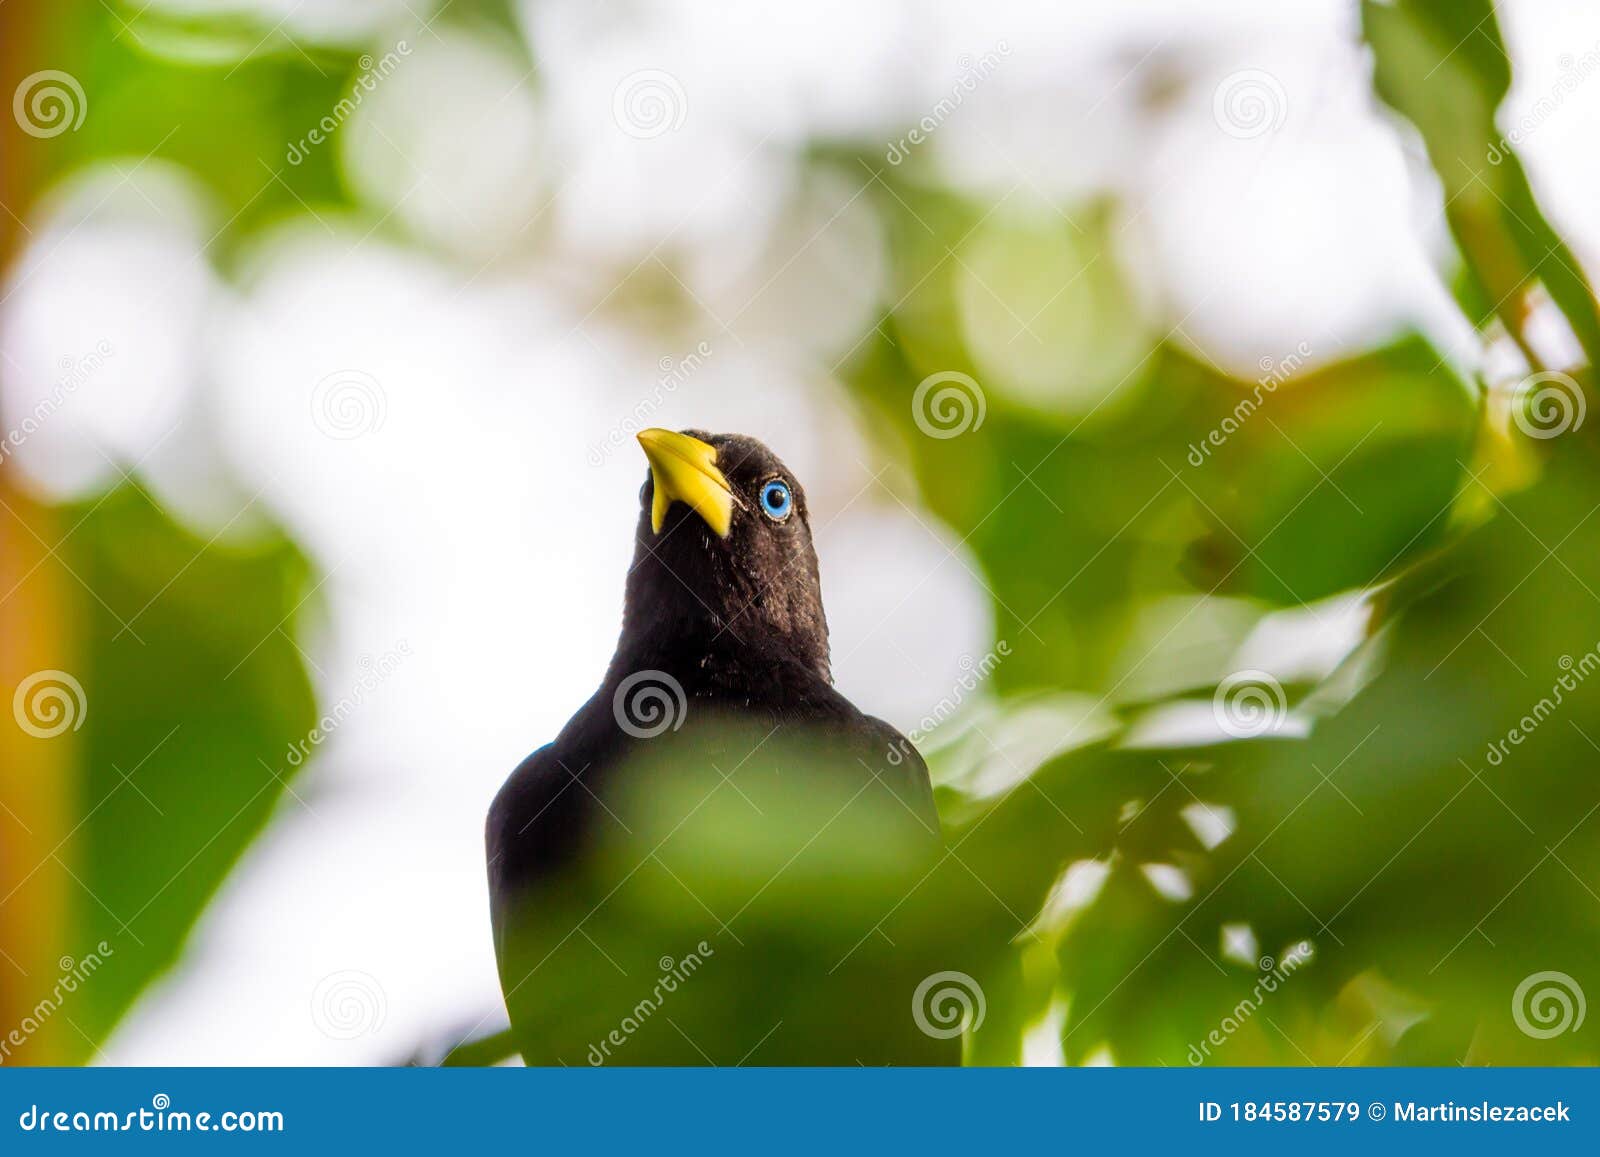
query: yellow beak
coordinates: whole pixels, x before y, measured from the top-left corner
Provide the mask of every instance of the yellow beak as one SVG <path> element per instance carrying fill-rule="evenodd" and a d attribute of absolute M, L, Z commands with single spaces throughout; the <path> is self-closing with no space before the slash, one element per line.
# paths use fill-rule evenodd
<path fill-rule="evenodd" d="M 720 538 L 729 534 L 734 499 L 729 483 L 716 465 L 717 451 L 713 446 L 687 435 L 659 428 L 650 428 L 636 434 L 651 466 L 654 489 L 652 512 L 652 530 L 659 535 L 671 503 L 679 500 L 691 507 Z"/>

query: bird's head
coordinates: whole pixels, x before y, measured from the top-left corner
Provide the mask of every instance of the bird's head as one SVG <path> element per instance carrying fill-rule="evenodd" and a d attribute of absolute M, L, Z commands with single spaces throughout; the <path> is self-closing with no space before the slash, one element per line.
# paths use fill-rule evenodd
<path fill-rule="evenodd" d="M 652 428 L 637 435 L 651 467 L 641 492 L 635 556 L 627 591 L 627 629 L 660 639 L 672 632 L 675 645 L 695 645 L 746 646 L 803 662 L 828 678 L 828 639 L 804 490 L 789 469 L 761 442 L 747 436 Z"/>

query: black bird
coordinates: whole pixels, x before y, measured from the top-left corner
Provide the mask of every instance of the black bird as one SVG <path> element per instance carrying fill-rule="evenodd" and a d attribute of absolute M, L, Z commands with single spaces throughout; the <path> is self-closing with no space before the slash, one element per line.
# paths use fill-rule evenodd
<path fill-rule="evenodd" d="M 555 738 L 515 769 L 490 807 L 486 835 L 490 897 L 499 971 L 516 1039 L 527 1063 L 954 1064 L 960 1045 L 913 1013 L 918 984 L 942 965 L 930 945 L 927 889 L 919 887 L 940 859 L 941 836 L 926 766 L 912 744 L 888 724 L 861 712 L 832 686 L 827 629 L 804 489 L 768 447 L 750 437 L 649 429 L 637 435 L 651 466 L 643 488 L 619 642 L 602 685 Z"/>

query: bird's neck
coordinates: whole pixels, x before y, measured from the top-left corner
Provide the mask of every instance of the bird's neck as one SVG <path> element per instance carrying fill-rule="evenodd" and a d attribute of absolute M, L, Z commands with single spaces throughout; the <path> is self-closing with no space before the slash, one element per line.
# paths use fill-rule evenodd
<path fill-rule="evenodd" d="M 742 679 L 758 678 L 785 668 L 803 669 L 819 680 L 832 684 L 826 641 L 819 647 L 808 640 L 784 636 L 757 619 L 721 615 L 698 607 L 692 609 L 680 605 L 627 612 L 612 666 L 612 675 L 619 677 L 643 669 L 665 670 L 689 685 L 709 686 Z"/>
<path fill-rule="evenodd" d="M 617 679 L 639 670 L 663 670 L 690 686 L 709 687 L 758 679 L 786 669 L 809 672 L 810 677 L 832 684 L 826 627 L 818 607 L 815 625 L 799 632 L 769 617 L 759 597 L 722 598 L 710 603 L 671 577 L 647 573 L 657 565 L 647 557 L 631 573 L 625 598 L 622 631 L 609 674 Z"/>

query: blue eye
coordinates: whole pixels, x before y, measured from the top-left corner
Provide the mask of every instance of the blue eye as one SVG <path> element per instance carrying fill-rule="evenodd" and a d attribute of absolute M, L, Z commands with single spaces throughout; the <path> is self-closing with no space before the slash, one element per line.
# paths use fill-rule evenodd
<path fill-rule="evenodd" d="M 772 480 L 765 484 L 761 492 L 761 506 L 767 517 L 780 522 L 790 514 L 792 507 L 792 496 L 786 484 L 778 480 Z"/>

